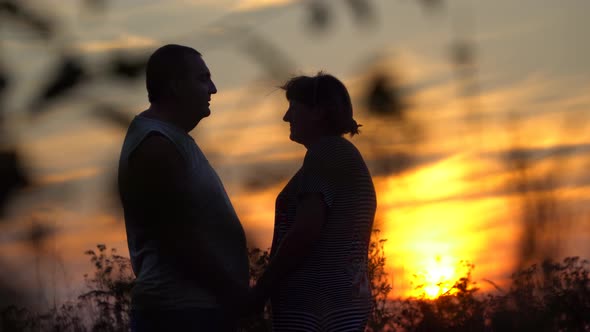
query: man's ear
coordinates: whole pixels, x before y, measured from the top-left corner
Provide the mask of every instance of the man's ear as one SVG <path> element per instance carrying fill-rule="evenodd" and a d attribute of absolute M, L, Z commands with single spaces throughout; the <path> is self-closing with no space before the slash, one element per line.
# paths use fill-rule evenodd
<path fill-rule="evenodd" d="M 170 91 L 173 97 L 177 97 L 181 96 L 181 86 L 179 81 L 175 79 L 170 82 Z"/>

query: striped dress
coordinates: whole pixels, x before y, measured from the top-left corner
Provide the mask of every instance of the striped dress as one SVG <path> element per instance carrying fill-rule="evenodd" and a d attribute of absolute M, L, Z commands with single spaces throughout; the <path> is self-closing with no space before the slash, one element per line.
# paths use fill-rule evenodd
<path fill-rule="evenodd" d="M 271 258 L 295 221 L 297 197 L 305 193 L 322 193 L 328 209 L 327 218 L 318 240 L 303 263 L 289 275 L 281 280 L 271 297 L 273 331 L 363 331 L 371 308 L 370 285 L 367 275 L 367 254 L 376 207 L 376 195 L 370 174 L 361 155 L 352 143 L 340 136 L 325 136 L 309 147 L 302 166 L 277 197 L 275 209 L 275 223 Z"/>

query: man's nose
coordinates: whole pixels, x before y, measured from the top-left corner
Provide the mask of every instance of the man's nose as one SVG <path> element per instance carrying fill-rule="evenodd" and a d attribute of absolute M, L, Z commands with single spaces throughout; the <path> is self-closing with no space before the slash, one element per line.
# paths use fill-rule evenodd
<path fill-rule="evenodd" d="M 288 122 L 290 121 L 290 116 L 288 115 L 290 115 L 289 111 L 287 111 L 284 116 L 283 119 L 283 121 Z"/>
<path fill-rule="evenodd" d="M 216 86 L 213 81 L 210 81 L 210 83 L 209 90 L 210 94 L 215 94 L 217 93 L 217 89 Z"/>

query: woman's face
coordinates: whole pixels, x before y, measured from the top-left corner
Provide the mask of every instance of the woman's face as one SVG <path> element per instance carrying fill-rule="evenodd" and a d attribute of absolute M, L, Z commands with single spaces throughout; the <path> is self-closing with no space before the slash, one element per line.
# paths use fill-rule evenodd
<path fill-rule="evenodd" d="M 290 124 L 290 139 L 301 144 L 306 145 L 321 135 L 321 129 L 320 125 L 321 119 L 321 113 L 319 109 L 315 109 L 295 100 L 289 100 L 289 107 L 282 119 Z"/>

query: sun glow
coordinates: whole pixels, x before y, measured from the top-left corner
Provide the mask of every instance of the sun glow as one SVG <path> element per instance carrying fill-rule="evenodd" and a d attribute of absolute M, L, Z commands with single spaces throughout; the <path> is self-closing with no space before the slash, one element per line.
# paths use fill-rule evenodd
<path fill-rule="evenodd" d="M 433 259 L 427 261 L 421 273 L 415 274 L 416 278 L 417 288 L 413 292 L 413 296 L 422 296 L 433 299 L 449 291 L 452 287 L 455 281 L 459 278 L 457 274 L 457 261 L 451 257 L 445 256 L 438 256 Z"/>
<path fill-rule="evenodd" d="M 488 241 L 485 232 L 481 232 L 479 228 L 481 224 L 498 218 L 509 220 L 503 207 L 506 203 L 502 198 L 494 197 L 481 198 L 469 200 L 447 198 L 468 194 L 474 191 L 473 185 L 468 181 L 468 175 L 486 166 L 471 159 L 469 155 L 457 155 L 398 177 L 389 177 L 378 183 L 381 200 L 378 228 L 384 229 L 383 238 L 387 239 L 385 249 L 390 265 L 389 272 L 395 282 L 392 297 L 423 297 L 432 299 L 448 292 L 452 292 L 452 287 L 466 272 L 461 261 L 475 261 L 482 255 L 482 248 Z M 478 187 L 494 188 L 493 183 L 488 183 L 485 178 L 478 181 Z"/>

